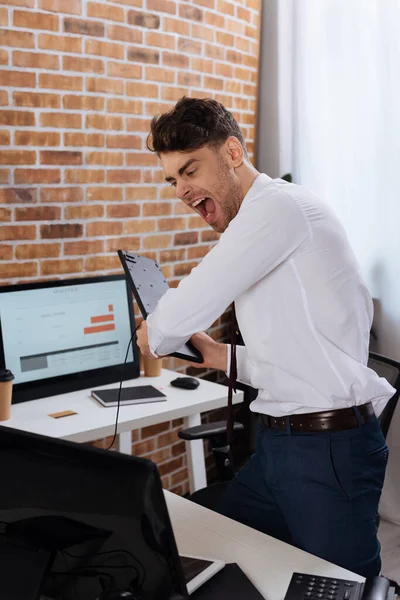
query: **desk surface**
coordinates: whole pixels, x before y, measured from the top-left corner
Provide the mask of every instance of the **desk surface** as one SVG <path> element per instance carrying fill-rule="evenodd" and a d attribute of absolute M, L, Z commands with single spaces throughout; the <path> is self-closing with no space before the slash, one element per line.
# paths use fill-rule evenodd
<path fill-rule="evenodd" d="M 0 424 L 31 432 L 78 442 L 85 442 L 112 435 L 115 427 L 116 407 L 104 407 L 91 397 L 91 389 L 87 389 L 13 405 L 10 419 Z M 228 390 L 225 386 L 204 380 L 199 380 L 201 385 L 195 390 L 185 390 L 170 386 L 170 381 L 179 376 L 176 372 L 163 369 L 160 377 L 142 377 L 124 382 L 123 386 L 153 385 L 167 395 L 167 401 L 125 406 L 120 408 L 118 423 L 118 431 L 122 433 L 138 428 L 219 408 L 225 404 Z M 49 414 L 66 410 L 73 410 L 78 414 L 57 419 L 51 418 Z M 240 403 L 243 399 L 243 393 L 239 392 L 234 395 L 233 403 Z M 115 383 L 97 388 L 111 388 L 120 385 Z"/>
<path fill-rule="evenodd" d="M 239 565 L 266 600 L 283 600 L 293 572 L 296 571 L 363 582 L 363 578 L 348 571 L 234 521 L 169 492 L 165 491 L 165 496 L 179 551 L 182 555 L 188 554 L 206 558 L 221 559 L 227 562 L 235 562 Z"/>

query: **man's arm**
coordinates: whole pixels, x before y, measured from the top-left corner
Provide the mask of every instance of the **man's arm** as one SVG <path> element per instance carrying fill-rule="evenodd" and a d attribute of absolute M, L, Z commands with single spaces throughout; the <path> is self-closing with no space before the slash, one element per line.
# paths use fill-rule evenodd
<path fill-rule="evenodd" d="M 274 192 L 256 199 L 241 209 L 215 246 L 189 276 L 182 280 L 178 288 L 169 290 L 160 300 L 155 310 L 147 319 L 149 348 L 153 355 L 167 355 L 179 349 L 196 332 L 207 330 L 234 300 L 283 262 L 295 254 L 308 240 L 308 226 L 300 210 L 292 199 L 286 193 Z"/>

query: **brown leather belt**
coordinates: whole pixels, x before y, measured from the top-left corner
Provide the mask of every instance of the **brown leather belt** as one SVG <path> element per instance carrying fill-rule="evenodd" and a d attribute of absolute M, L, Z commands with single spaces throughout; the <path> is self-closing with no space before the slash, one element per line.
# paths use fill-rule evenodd
<path fill-rule="evenodd" d="M 339 431 L 349 429 L 353 429 L 359 427 L 359 423 L 357 417 L 353 408 L 345 408 L 345 409 L 308 413 L 289 416 L 290 427 L 291 431 L 300 432 Z M 260 420 L 264 427 L 277 429 L 286 430 L 286 417 L 274 417 L 260 413 Z M 357 407 L 360 417 L 361 425 L 367 421 L 368 417 L 374 415 L 374 411 L 371 402 Z"/>

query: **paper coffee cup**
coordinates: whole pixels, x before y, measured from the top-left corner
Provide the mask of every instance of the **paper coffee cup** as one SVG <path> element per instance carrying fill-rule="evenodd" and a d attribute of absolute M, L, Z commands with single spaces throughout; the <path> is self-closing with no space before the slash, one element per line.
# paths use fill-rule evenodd
<path fill-rule="evenodd" d="M 161 375 L 162 365 L 162 359 L 160 358 L 158 359 L 145 356 L 143 357 L 144 373 L 145 377 L 157 377 Z"/>
<path fill-rule="evenodd" d="M 0 372 L 0 421 L 4 421 L 10 418 L 12 395 L 12 388 L 14 377 L 13 373 L 7 369 L 1 369 Z"/>

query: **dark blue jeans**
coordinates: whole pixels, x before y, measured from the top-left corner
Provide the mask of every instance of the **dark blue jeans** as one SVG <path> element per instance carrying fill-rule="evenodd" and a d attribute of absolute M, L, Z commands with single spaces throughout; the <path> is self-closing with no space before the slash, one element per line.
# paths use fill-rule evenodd
<path fill-rule="evenodd" d="M 388 456 L 388 450 L 377 419 L 373 416 L 360 428 L 334 432 L 298 433 L 259 427 L 256 452 L 229 485 L 218 506 L 218 512 L 347 569 L 366 577 L 379 574 L 381 566 L 376 520 L 379 500 L 383 484 Z M 358 420 L 360 414 L 355 410 Z"/>

